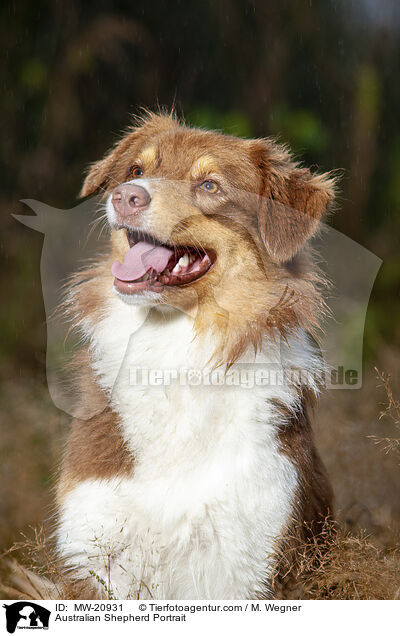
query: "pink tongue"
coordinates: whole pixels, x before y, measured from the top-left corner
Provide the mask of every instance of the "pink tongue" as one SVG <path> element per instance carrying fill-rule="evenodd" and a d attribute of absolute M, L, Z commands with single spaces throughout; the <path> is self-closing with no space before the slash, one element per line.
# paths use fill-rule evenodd
<path fill-rule="evenodd" d="M 112 265 L 111 272 L 115 278 L 125 282 L 134 281 L 143 276 L 148 270 L 152 269 L 159 273 L 165 269 L 174 250 L 161 246 L 157 246 L 143 241 L 141 241 L 133 245 L 125 255 L 123 264 L 116 260 Z"/>

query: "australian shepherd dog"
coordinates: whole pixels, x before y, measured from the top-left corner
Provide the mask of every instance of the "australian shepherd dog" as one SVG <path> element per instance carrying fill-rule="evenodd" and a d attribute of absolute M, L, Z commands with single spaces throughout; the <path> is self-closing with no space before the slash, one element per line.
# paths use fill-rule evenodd
<path fill-rule="evenodd" d="M 287 149 L 271 139 L 241 139 L 187 126 L 173 115 L 147 113 L 128 130 L 105 157 L 91 165 L 81 191 L 82 197 L 102 192 L 110 232 L 109 249 L 97 262 L 74 276 L 66 302 L 76 329 L 85 343 L 77 362 L 79 370 L 76 388 L 83 405 L 91 405 L 94 417 L 74 419 L 65 452 L 57 491 L 57 547 L 74 580 L 90 582 L 99 598 L 212 599 L 268 598 L 274 595 L 274 582 L 285 578 L 282 563 L 294 558 L 293 537 L 302 545 L 310 531 L 316 539 L 331 510 L 331 488 L 313 442 L 309 415 L 319 387 L 317 379 L 322 363 L 315 336 L 324 306 L 318 276 L 307 244 L 333 200 L 334 179 L 328 174 L 315 175 L 295 161 Z"/>

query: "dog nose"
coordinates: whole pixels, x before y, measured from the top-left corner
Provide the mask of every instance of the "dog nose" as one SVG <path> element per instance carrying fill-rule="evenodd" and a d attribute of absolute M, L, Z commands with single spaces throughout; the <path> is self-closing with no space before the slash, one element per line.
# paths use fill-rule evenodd
<path fill-rule="evenodd" d="M 118 186 L 113 190 L 112 197 L 112 202 L 116 211 L 122 218 L 136 213 L 147 208 L 151 200 L 151 197 L 147 190 L 141 186 L 133 184 L 123 184 Z"/>

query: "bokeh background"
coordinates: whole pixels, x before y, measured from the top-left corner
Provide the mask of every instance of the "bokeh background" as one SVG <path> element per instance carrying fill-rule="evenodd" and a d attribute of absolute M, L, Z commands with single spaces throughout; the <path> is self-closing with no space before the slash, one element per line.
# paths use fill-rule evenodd
<path fill-rule="evenodd" d="M 378 418 L 386 398 L 373 367 L 390 374 L 394 395 L 398 391 L 400 340 L 400 81 L 400 4 L 395 0 L 199 0 L 188 2 L 99 0 L 95 3 L 48 0 L 3 2 L 0 9 L 1 73 L 1 260 L 0 345 L 1 367 L 0 412 L 0 548 L 4 548 L 51 512 L 52 487 L 60 449 L 68 427 L 68 418 L 51 404 L 45 378 L 46 327 L 40 280 L 40 259 L 43 236 L 17 223 L 10 215 L 30 213 L 19 199 L 34 198 L 61 209 L 74 207 L 85 167 L 104 153 L 140 107 L 172 106 L 191 123 L 246 137 L 278 135 L 308 164 L 323 170 L 341 169 L 339 208 L 330 223 L 383 259 L 370 301 L 365 328 L 363 389 L 355 391 L 330 391 L 319 408 L 316 430 L 317 441 L 336 490 L 338 517 L 353 533 L 364 527 L 381 550 L 394 550 L 400 518 L 399 457 L 394 448 L 388 453 L 370 437 L 399 438 L 395 417 Z"/>

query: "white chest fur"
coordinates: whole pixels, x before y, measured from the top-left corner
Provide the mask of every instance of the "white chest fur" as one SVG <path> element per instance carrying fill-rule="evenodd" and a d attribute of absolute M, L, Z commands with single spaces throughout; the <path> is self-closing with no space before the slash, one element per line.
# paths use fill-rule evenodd
<path fill-rule="evenodd" d="M 183 314 L 155 315 L 146 318 L 146 309 L 127 305 L 114 298 L 108 317 L 96 327 L 92 336 L 94 367 L 104 389 L 109 392 L 113 406 L 120 416 L 123 436 L 135 457 L 135 469 L 131 477 L 85 480 L 66 496 L 61 510 L 58 537 L 59 550 L 82 577 L 92 571 L 120 598 L 251 598 L 266 591 L 274 559 L 274 545 L 290 519 L 297 483 L 296 469 L 286 456 L 280 452 L 277 439 L 277 419 L 269 399 L 278 398 L 289 406 L 295 406 L 297 393 L 288 386 L 213 386 L 188 382 L 188 373 L 183 371 L 180 384 L 176 379 L 166 384 L 167 371 L 190 369 L 204 372 L 211 352 L 194 339 L 191 320 Z M 278 362 L 276 347 L 267 345 L 259 358 L 263 362 Z M 147 374 L 137 370 L 153 370 L 152 385 Z M 161 376 L 165 384 L 158 384 Z"/>

